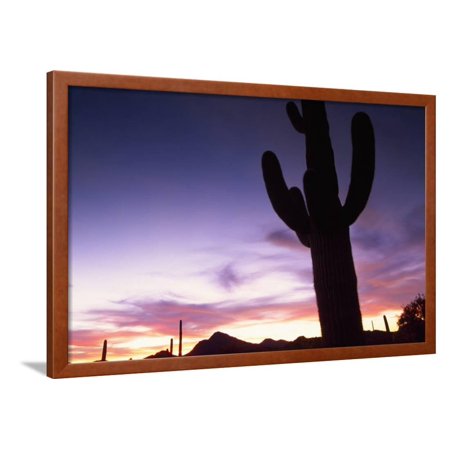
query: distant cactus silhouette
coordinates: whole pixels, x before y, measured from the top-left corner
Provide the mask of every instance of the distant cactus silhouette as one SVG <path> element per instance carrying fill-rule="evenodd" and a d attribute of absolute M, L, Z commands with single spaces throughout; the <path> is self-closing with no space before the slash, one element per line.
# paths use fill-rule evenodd
<path fill-rule="evenodd" d="M 392 343 L 393 341 L 393 334 L 391 333 L 388 321 L 386 315 L 383 315 L 383 316 L 385 327 L 389 342 Z"/>
<path fill-rule="evenodd" d="M 341 204 L 338 193 L 338 183 L 334 160 L 334 155 L 329 134 L 329 126 L 324 102 L 318 101 L 302 100 L 302 113 L 292 101 L 287 104 L 287 112 L 292 124 L 297 131 L 305 135 L 306 149 L 306 170 L 303 179 L 306 202 L 299 188 L 295 187 L 287 188 L 279 162 L 275 154 L 269 151 L 264 153 L 262 159 L 263 175 L 268 195 L 274 210 L 289 228 L 295 231 L 300 241 L 306 246 L 311 248 L 315 289 L 322 335 L 326 346 L 343 346 L 360 345 L 364 343 L 362 321 L 357 290 L 357 279 L 354 266 L 349 231 L 349 227 L 354 223 L 365 207 L 371 190 L 375 167 L 375 144 L 373 128 L 369 116 L 360 112 L 353 117 L 351 129 L 353 148 L 351 180 L 345 204 Z"/>
<path fill-rule="evenodd" d="M 390 333 L 390 329 L 387 319 L 385 315 L 383 315 L 384 322 L 387 334 L 388 333 Z"/>
<path fill-rule="evenodd" d="M 182 320 L 180 320 L 179 323 L 179 355 L 177 356 L 182 356 Z"/>
<path fill-rule="evenodd" d="M 101 361 L 106 361 L 107 349 L 107 340 L 104 340 L 102 353 L 102 357 Z"/>
<path fill-rule="evenodd" d="M 173 338 L 171 338 L 170 341 L 170 354 L 173 354 Z"/>

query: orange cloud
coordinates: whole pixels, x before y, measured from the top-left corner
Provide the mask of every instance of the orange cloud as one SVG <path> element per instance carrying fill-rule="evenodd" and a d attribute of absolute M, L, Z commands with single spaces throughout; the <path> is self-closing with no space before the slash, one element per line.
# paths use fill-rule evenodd
<path fill-rule="evenodd" d="M 99 309 L 86 312 L 100 328 L 79 330 L 71 330 L 70 337 L 71 360 L 92 360 L 99 359 L 104 338 L 108 340 L 108 346 L 115 358 L 128 357 L 133 354 L 145 352 L 148 356 L 152 351 L 168 347 L 170 337 L 176 337 L 178 332 L 178 321 L 183 319 L 183 334 L 185 339 L 195 341 L 207 338 L 215 332 L 227 327 L 235 327 L 241 324 L 268 324 L 288 322 L 295 320 L 317 320 L 317 310 L 314 298 L 304 302 L 281 302 L 273 297 L 254 299 L 248 302 L 229 302 L 194 304 L 187 304 L 179 301 L 151 300 L 134 300 L 126 299 L 115 303 L 121 306 L 120 311 L 116 309 Z M 162 345 L 148 346 L 141 350 L 132 347 L 132 342 L 144 337 L 163 338 L 168 342 Z M 143 329 L 147 331 L 134 331 L 133 328 Z"/>

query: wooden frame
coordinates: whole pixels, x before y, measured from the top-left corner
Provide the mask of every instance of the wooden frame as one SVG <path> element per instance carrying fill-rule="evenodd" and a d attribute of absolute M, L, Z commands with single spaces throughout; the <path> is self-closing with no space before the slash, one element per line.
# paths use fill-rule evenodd
<path fill-rule="evenodd" d="M 207 368 L 315 361 L 435 353 L 435 96 L 423 95 L 314 88 L 237 83 L 94 74 L 53 71 L 47 75 L 47 90 L 48 182 L 47 207 L 48 216 L 47 243 L 48 247 L 47 352 L 47 373 L 49 377 L 56 378 Z M 310 349 L 224 355 L 196 356 L 181 358 L 150 359 L 101 363 L 84 363 L 70 364 L 68 357 L 69 336 L 68 329 L 69 318 L 68 301 L 68 137 L 68 92 L 70 86 L 111 88 L 118 89 L 259 97 L 265 98 L 324 100 L 334 102 L 344 102 L 391 105 L 417 106 L 425 108 L 425 156 L 426 178 L 425 189 L 426 201 L 425 210 L 426 232 L 426 335 L 425 342 L 415 343 Z"/>

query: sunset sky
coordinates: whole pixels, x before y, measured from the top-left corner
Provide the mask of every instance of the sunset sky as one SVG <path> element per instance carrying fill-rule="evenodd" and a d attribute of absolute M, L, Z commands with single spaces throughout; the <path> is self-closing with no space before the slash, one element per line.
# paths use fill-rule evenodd
<path fill-rule="evenodd" d="M 69 97 L 69 250 L 70 362 L 99 360 L 103 341 L 108 338 L 108 360 L 141 358 L 169 347 L 171 336 L 177 351 L 178 321 L 184 320 L 183 354 L 218 330 L 254 343 L 268 338 L 293 340 L 299 336 L 320 336 L 313 284 L 310 253 L 275 214 L 268 199 L 262 178 L 261 155 L 267 149 L 278 154 L 288 185 L 301 186 L 306 167 L 304 137 L 293 129 L 285 111 L 286 100 L 71 87 Z M 376 167 L 374 184 L 368 204 L 351 231 L 364 329 L 384 329 L 382 314 L 386 315 L 393 330 L 402 307 L 425 289 L 424 262 L 424 108 L 326 103 L 342 201 L 346 198 L 351 166 L 351 118 L 356 111 L 364 111 L 372 118 L 376 141 Z"/>

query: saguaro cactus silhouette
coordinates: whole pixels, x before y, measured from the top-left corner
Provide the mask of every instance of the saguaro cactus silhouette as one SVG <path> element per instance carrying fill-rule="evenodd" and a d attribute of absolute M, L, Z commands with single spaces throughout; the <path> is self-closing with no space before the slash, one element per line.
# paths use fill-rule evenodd
<path fill-rule="evenodd" d="M 294 230 L 302 244 L 310 248 L 313 266 L 314 285 L 316 294 L 322 336 L 327 346 L 341 346 L 362 345 L 364 341 L 361 315 L 357 290 L 357 279 L 354 266 L 349 232 L 349 228 L 356 220 L 365 207 L 371 190 L 375 167 L 375 140 L 371 121 L 365 113 L 357 113 L 353 118 L 351 127 L 353 150 L 350 186 L 344 204 L 339 200 L 338 183 L 329 131 L 328 121 L 324 102 L 303 100 L 301 114 L 294 102 L 287 103 L 287 112 L 293 126 L 297 131 L 305 136 L 306 150 L 306 171 L 303 178 L 304 198 L 299 188 L 295 187 L 288 188 L 284 180 L 280 164 L 275 154 L 269 151 L 264 153 L 262 159 L 263 175 L 268 195 L 274 210 L 289 228 Z"/>

